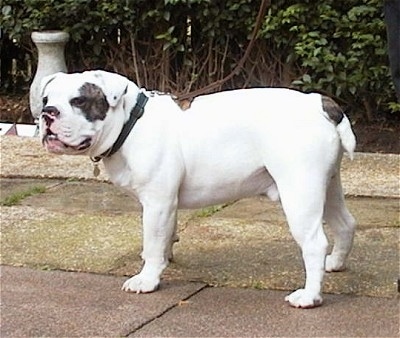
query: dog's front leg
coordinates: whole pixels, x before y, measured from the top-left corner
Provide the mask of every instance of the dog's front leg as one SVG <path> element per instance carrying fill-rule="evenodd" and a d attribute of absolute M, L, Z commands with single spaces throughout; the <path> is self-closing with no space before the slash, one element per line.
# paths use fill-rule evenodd
<path fill-rule="evenodd" d="M 129 292 L 144 293 L 152 292 L 158 288 L 160 281 L 161 274 L 168 264 L 171 247 L 171 241 L 175 231 L 177 215 L 177 202 L 172 203 L 168 202 L 161 203 L 158 201 L 154 203 L 147 203 L 143 205 L 143 246 L 142 257 L 144 261 L 143 267 L 140 273 L 132 277 L 125 282 L 122 289 Z"/>

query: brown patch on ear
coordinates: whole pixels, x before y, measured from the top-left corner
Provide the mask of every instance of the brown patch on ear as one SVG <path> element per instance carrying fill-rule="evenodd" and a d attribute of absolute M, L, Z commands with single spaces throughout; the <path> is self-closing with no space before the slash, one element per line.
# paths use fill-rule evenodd
<path fill-rule="evenodd" d="M 322 98 L 322 106 L 324 111 L 328 114 L 329 118 L 337 124 L 339 124 L 342 120 L 344 116 L 343 112 L 340 106 L 331 98 L 323 95 Z"/>
<path fill-rule="evenodd" d="M 75 106 L 81 109 L 88 121 L 104 120 L 109 109 L 109 105 L 107 101 L 106 97 L 100 87 L 94 84 L 86 82 L 82 86 L 79 90 L 80 96 L 71 100 L 71 105 Z"/>

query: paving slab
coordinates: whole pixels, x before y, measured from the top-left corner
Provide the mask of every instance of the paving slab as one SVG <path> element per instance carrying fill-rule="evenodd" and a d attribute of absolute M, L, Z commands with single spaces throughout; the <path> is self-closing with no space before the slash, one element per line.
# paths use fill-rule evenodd
<path fill-rule="evenodd" d="M 32 337 L 37 336 L 60 337 L 112 337 L 125 336 L 156 318 L 203 288 L 205 284 L 184 282 L 162 283 L 159 292 L 149 294 L 136 294 L 123 292 L 119 289 L 125 279 L 116 277 L 82 273 L 54 271 L 41 271 L 24 268 L 1 266 L 1 337 Z"/>
<path fill-rule="evenodd" d="M 181 241 L 175 246 L 175 261 L 166 271 L 160 292 L 147 295 L 128 295 L 119 291 L 125 275 L 131 275 L 141 268 L 141 209 L 138 203 L 108 183 L 103 168 L 100 176 L 93 180 L 91 160 L 81 157 L 47 155 L 36 138 L 1 137 L 1 198 L 45 184 L 46 192 L 23 199 L 17 206 L 1 206 L 1 263 L 7 265 L 33 267 L 37 270 L 4 266 L 1 275 L 2 321 L 1 336 L 120 336 L 124 335 L 159 336 L 399 336 L 399 294 L 396 287 L 399 274 L 399 155 L 357 154 L 353 163 L 345 156 L 342 169 L 343 181 L 349 207 L 359 223 L 354 246 L 345 272 L 326 275 L 324 288 L 325 296 L 325 307 L 303 311 L 292 309 L 282 301 L 286 293 L 303 285 L 304 274 L 300 252 L 289 233 L 281 207 L 263 198 L 247 199 L 216 207 L 179 213 L 179 230 Z M 205 284 L 224 287 L 202 289 Z M 91 273 L 51 271 L 58 269 Z"/>
<path fill-rule="evenodd" d="M 210 284 L 222 286 L 269 288 L 281 290 L 292 290 L 303 286 L 304 278 L 304 271 L 300 252 L 290 233 L 281 207 L 276 203 L 271 203 L 267 198 L 259 197 L 241 200 L 220 210 L 208 217 L 191 219 L 187 224 L 180 243 L 176 247 L 176 259 L 185 275 L 192 278 L 196 276 Z M 358 222 L 353 250 L 349 258 L 346 272 L 326 274 L 324 285 L 324 292 L 390 297 L 397 294 L 397 279 L 399 275 L 399 240 L 400 236 L 399 209 L 399 200 L 395 199 L 363 197 L 365 198 L 348 198 L 347 203 Z M 325 226 L 328 237 L 332 240 L 329 227 Z"/>
<path fill-rule="evenodd" d="M 49 180 L 46 192 L 26 198 L 17 205 L 9 207 L 1 206 L 1 263 L 10 265 L 35 267 L 41 269 L 57 269 L 127 276 L 138 272 L 142 264 L 140 254 L 142 246 L 141 211 L 139 203 L 109 183 L 91 181 L 57 180 L 57 184 Z M 175 245 L 175 259 L 163 276 L 164 280 L 198 281 L 217 286 L 249 287 L 282 290 L 291 290 L 304 286 L 304 272 L 300 252 L 290 233 L 279 203 L 273 203 L 266 198 L 256 197 L 235 202 L 231 204 L 198 210 L 180 212 L 178 218 L 181 241 Z M 325 279 L 324 292 L 390 297 L 397 294 L 398 265 L 399 259 L 398 240 L 400 232 L 399 221 L 399 199 L 389 198 L 352 197 L 347 199 L 349 207 L 359 223 L 353 251 L 349 259 L 347 272 L 328 274 Z M 1 178 L 0 183 L 3 190 L 22 188 L 28 184 L 39 185 L 42 180 Z"/>
<path fill-rule="evenodd" d="M 38 187 L 46 189 L 51 189 L 66 180 L 49 179 L 45 179 L 25 178 L 15 178 L 11 179 L 3 178 L 0 181 L 0 201 L 3 202 L 6 198 L 11 196 L 15 194 L 26 192 Z"/>
<path fill-rule="evenodd" d="M 294 309 L 283 301 L 286 292 L 262 290 L 230 288 L 206 288 L 178 306 L 131 334 L 130 337 L 295 337 L 399 337 L 399 298 L 390 299 L 346 296 L 340 295 L 325 295 L 325 303 L 322 307 L 306 310 Z"/>

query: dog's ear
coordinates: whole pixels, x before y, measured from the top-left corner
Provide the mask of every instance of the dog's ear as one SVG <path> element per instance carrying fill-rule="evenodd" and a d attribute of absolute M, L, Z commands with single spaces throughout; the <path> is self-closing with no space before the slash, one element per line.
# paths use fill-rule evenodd
<path fill-rule="evenodd" d="M 39 94 L 40 92 L 40 97 L 43 98 L 44 94 L 44 92 L 48 84 L 52 81 L 60 74 L 65 74 L 61 72 L 56 72 L 58 73 L 51 74 L 47 76 L 46 76 L 41 80 L 40 85 L 40 89 Z"/>
<path fill-rule="evenodd" d="M 118 74 L 99 70 L 89 71 L 84 73 L 89 73 L 93 80 L 94 78 L 94 83 L 100 87 L 105 95 L 108 103 L 112 107 L 116 107 L 123 96 L 126 94 L 129 81 L 127 78 Z"/>

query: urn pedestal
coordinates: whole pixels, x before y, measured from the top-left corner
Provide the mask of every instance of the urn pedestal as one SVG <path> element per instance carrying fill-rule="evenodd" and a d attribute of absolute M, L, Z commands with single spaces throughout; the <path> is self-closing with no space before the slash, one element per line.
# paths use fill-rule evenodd
<path fill-rule="evenodd" d="M 65 45 L 69 39 L 69 34 L 62 31 L 45 31 L 41 32 L 33 32 L 31 35 L 32 40 L 36 45 L 38 52 L 38 63 L 36 72 L 30 88 L 30 107 L 31 113 L 35 120 L 37 123 L 37 121 L 42 109 L 42 100 L 40 96 L 40 89 L 41 81 L 45 76 L 59 72 L 67 72 L 67 70 L 64 53 Z"/>

